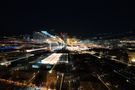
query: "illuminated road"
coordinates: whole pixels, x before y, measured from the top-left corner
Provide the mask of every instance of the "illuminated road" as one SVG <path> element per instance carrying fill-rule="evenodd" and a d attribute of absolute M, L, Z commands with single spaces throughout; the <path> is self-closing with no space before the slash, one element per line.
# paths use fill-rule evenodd
<path fill-rule="evenodd" d="M 60 57 L 64 54 L 60 53 L 54 53 L 52 54 L 46 58 L 42 60 L 41 61 L 42 64 L 51 64 L 52 65 L 57 63 L 60 59 Z"/>

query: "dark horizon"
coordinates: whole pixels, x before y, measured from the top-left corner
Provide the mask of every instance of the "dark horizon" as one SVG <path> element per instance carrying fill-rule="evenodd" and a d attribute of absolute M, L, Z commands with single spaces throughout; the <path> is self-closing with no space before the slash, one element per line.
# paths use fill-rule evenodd
<path fill-rule="evenodd" d="M 28 1 L 16 2 L 8 1 L 3 4 L 1 8 L 1 12 L 2 12 L 0 16 L 1 21 L 0 22 L 0 33 L 3 34 L 25 34 L 30 33 L 34 31 L 38 31 L 42 29 L 48 30 L 48 31 L 53 29 L 54 31 L 58 33 L 62 32 L 66 32 L 70 34 L 76 34 L 74 35 L 80 34 L 78 35 L 105 32 L 117 32 L 134 31 L 134 24 L 135 19 L 134 12 L 133 13 L 134 7 L 130 8 L 128 2 L 120 2 L 102 1 L 98 1 L 98 3 L 93 1 L 86 3 L 79 2 L 75 2 L 69 3 L 71 2 L 66 3 L 58 2 L 54 2 L 52 3 L 48 1 L 49 2 L 42 1 L 41 3 L 40 1 L 36 2 L 32 1 L 33 2 Z"/>

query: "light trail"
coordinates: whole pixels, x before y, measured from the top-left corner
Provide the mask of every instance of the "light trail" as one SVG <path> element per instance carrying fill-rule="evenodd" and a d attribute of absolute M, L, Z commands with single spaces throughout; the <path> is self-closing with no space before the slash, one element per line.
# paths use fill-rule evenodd
<path fill-rule="evenodd" d="M 27 52 L 31 52 L 41 50 L 47 50 L 48 48 L 46 46 L 45 48 L 41 48 L 35 49 L 29 49 L 25 51 Z"/>
<path fill-rule="evenodd" d="M 38 70 L 36 73 L 34 73 L 32 77 L 28 82 L 32 82 L 35 78 L 39 72 Z"/>
<path fill-rule="evenodd" d="M 1 79 L 0 77 L 0 81 L 7 84 L 12 84 L 18 86 L 20 86 L 25 87 L 23 86 L 27 87 L 31 87 L 35 88 L 38 87 L 34 84 L 27 82 L 23 82 L 15 81 L 7 79 Z"/>
<path fill-rule="evenodd" d="M 62 86 L 64 78 L 64 73 L 62 73 L 62 75 L 60 85 L 60 90 L 62 90 Z"/>
<path fill-rule="evenodd" d="M 12 62 L 18 61 L 24 59 L 34 56 L 34 54 L 25 54 L 27 55 L 13 60 L 2 62 L 1 61 L 0 65 L 7 65 L 11 63 Z"/>
<path fill-rule="evenodd" d="M 101 79 L 100 75 L 97 74 L 98 79 L 103 83 L 108 90 L 113 90 Z"/>

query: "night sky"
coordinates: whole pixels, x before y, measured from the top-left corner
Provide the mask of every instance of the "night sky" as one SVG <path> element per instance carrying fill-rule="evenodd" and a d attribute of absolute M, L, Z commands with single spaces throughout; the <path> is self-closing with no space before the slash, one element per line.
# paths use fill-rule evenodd
<path fill-rule="evenodd" d="M 42 1 L 38 0 L 31 0 L 33 1 L 25 0 L 27 1 L 22 0 L 18 0 L 18 2 L 12 1 L 14 0 L 10 0 L 1 3 L 0 18 L 0 33 L 3 34 L 25 34 L 33 32 L 31 31 L 48 30 L 52 30 L 59 33 L 60 32 L 66 32 L 72 34 L 90 34 L 94 32 L 123 32 L 131 30 L 134 30 L 135 26 L 135 20 L 134 7 L 126 1 L 118 2 L 114 2 L 110 0 L 89 0 L 89 2 L 78 1 L 66 2 L 61 2 L 57 0 L 53 1 L 49 1 L 43 0 Z"/>

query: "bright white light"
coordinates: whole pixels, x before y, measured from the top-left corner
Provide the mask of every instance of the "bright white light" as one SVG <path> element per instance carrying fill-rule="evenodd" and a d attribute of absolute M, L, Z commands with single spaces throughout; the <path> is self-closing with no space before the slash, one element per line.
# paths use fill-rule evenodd
<path fill-rule="evenodd" d="M 37 65 L 32 65 L 32 68 L 39 68 L 39 66 Z"/>
<path fill-rule="evenodd" d="M 52 70 L 50 70 L 49 73 L 52 73 Z"/>
<path fill-rule="evenodd" d="M 98 58 L 101 59 L 100 55 Z"/>
<path fill-rule="evenodd" d="M 47 49 L 46 46 L 45 48 L 41 48 L 33 49 L 26 50 L 26 52 L 31 52 L 39 50 L 43 50 Z"/>
<path fill-rule="evenodd" d="M 53 38 L 54 36 L 50 34 L 46 31 L 41 31 L 42 33 L 49 36 Z"/>
<path fill-rule="evenodd" d="M 134 62 L 135 62 L 135 58 L 132 58 L 131 61 Z"/>
<path fill-rule="evenodd" d="M 46 58 L 42 60 L 41 61 L 42 64 L 51 64 L 52 65 L 57 63 L 60 59 L 60 57 L 64 54 L 60 53 L 54 53 L 52 54 Z"/>

